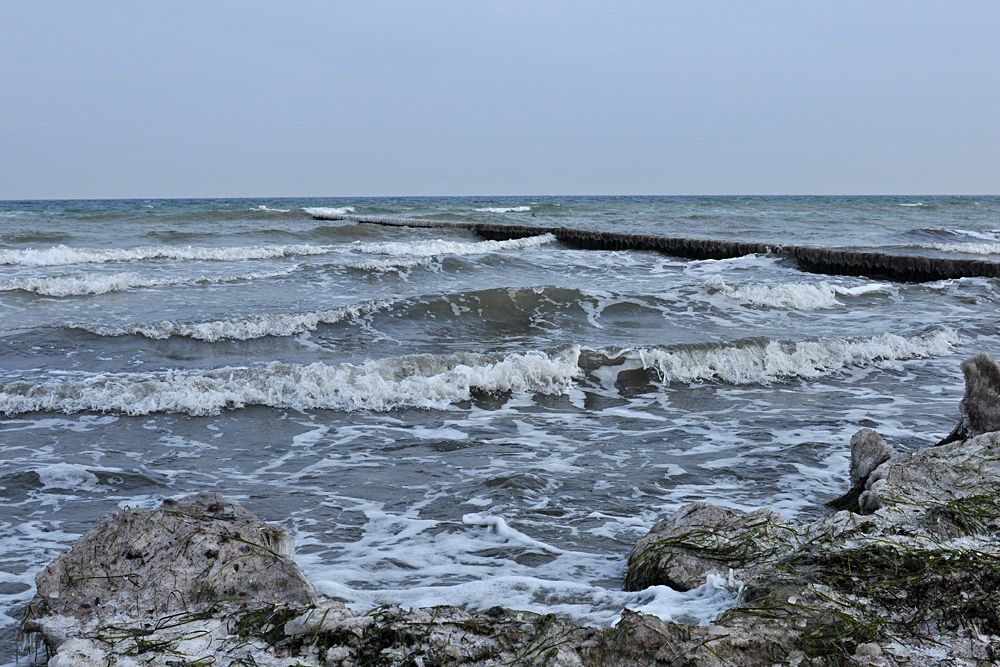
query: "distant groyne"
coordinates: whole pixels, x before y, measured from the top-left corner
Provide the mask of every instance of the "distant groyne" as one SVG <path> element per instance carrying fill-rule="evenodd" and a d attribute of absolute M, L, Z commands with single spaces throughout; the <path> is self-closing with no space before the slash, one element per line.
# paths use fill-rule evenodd
<path fill-rule="evenodd" d="M 633 250 L 654 251 L 669 255 L 691 259 L 727 259 L 752 254 L 775 254 L 795 259 L 802 270 L 826 274 L 861 276 L 907 282 L 923 282 L 966 277 L 1000 277 L 1000 263 L 969 259 L 916 256 L 844 249 L 686 238 L 616 232 L 600 232 L 563 228 L 393 217 L 342 214 L 313 216 L 325 220 L 342 220 L 391 226 L 467 229 L 489 240 L 507 240 L 551 233 L 560 242 L 577 248 L 597 250 Z"/>

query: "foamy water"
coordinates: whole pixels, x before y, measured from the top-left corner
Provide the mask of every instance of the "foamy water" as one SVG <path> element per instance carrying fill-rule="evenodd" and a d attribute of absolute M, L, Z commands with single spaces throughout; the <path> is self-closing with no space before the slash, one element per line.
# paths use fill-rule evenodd
<path fill-rule="evenodd" d="M 550 235 L 492 242 L 458 229 L 409 229 L 327 220 L 346 214 L 518 223 L 782 244 L 842 246 L 984 258 L 997 251 L 1000 199 L 920 197 L 899 198 L 554 198 L 294 199 L 0 203 L 0 550 L 0 665 L 14 660 L 16 621 L 33 591 L 33 576 L 106 512 L 205 490 L 221 492 L 296 536 L 296 558 L 321 591 L 363 610 L 379 604 L 505 606 L 555 613 L 597 626 L 613 624 L 626 606 L 673 620 L 707 623 L 736 600 L 740 582 L 721 571 L 687 594 L 657 587 L 633 594 L 621 590 L 628 550 L 657 520 L 686 502 L 705 500 L 742 510 L 768 504 L 790 519 L 820 516 L 823 502 L 846 490 L 850 436 L 861 427 L 874 427 L 901 451 L 932 443 L 953 428 L 963 387 L 958 363 L 979 350 L 999 354 L 997 281 L 980 278 L 902 285 L 869 278 L 808 274 L 787 258 L 763 254 L 718 261 L 690 261 L 647 252 L 596 252 L 565 247 Z"/>

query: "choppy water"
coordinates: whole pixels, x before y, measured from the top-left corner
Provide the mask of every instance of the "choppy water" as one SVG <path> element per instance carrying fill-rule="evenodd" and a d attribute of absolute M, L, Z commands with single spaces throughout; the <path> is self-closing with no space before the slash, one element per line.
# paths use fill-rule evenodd
<path fill-rule="evenodd" d="M 958 362 L 981 349 L 998 354 L 998 282 L 981 278 L 909 285 L 804 273 L 787 260 L 761 255 L 721 261 L 685 261 L 651 253 L 578 251 L 545 237 L 493 243 L 459 230 L 391 228 L 314 219 L 336 211 L 531 224 L 969 256 L 1000 261 L 1000 199 L 996 198 L 504 198 L 0 202 L 0 630 L 0 658 L 13 659 L 16 620 L 33 591 L 33 576 L 105 512 L 202 490 L 218 490 L 296 535 L 297 560 L 322 592 L 365 608 L 379 603 L 495 605 L 550 611 L 588 623 L 611 624 L 625 605 L 675 618 L 708 620 L 731 596 L 721 581 L 684 596 L 664 589 L 635 594 L 620 591 L 627 551 L 659 516 L 698 498 L 742 509 L 769 504 L 788 517 L 815 518 L 822 502 L 846 489 L 849 435 L 862 426 L 874 426 L 901 450 L 921 446 L 951 430 L 962 391 Z"/>

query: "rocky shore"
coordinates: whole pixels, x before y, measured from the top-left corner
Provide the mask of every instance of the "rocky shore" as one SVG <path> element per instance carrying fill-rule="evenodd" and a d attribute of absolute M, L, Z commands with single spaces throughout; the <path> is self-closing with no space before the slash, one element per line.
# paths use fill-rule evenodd
<path fill-rule="evenodd" d="M 363 613 L 319 596 L 292 560 L 292 541 L 284 531 L 215 494 L 202 494 L 177 501 L 167 500 L 154 512 L 128 510 L 105 518 L 37 577 L 37 594 L 25 611 L 20 632 L 54 667 L 213 666 L 244 665 L 276 666 L 627 665 L 690 667 L 734 665 L 997 665 L 1000 655 L 1000 364 L 984 354 L 962 363 L 967 388 L 960 425 L 940 445 L 896 454 L 874 430 L 862 429 L 851 439 L 851 490 L 831 504 L 836 511 L 809 525 L 793 524 L 767 508 L 744 514 L 702 502 L 688 504 L 658 523 L 630 553 L 625 586 L 630 591 L 663 584 L 685 591 L 704 583 L 709 573 L 731 574 L 744 585 L 738 603 L 708 626 L 686 626 L 626 610 L 613 628 L 580 627 L 564 619 L 497 607 L 479 613 L 450 607 L 408 610 L 388 606 Z"/>

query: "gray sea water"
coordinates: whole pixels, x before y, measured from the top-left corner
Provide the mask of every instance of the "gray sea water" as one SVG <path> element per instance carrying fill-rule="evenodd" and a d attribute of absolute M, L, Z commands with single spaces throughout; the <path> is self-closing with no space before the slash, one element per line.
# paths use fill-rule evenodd
<path fill-rule="evenodd" d="M 978 350 L 999 354 L 997 280 L 972 279 L 912 284 L 804 273 L 790 260 L 764 255 L 717 261 L 687 261 L 653 253 L 576 250 L 544 237 L 494 243 L 460 230 L 392 228 L 321 219 L 339 212 L 544 225 L 961 256 L 1000 261 L 1000 199 L 994 197 L 528 197 L 520 198 L 275 199 L 0 202 L 0 663 L 14 660 L 16 624 L 39 571 L 107 512 L 204 490 L 219 491 L 296 536 L 297 560 L 322 593 L 358 606 L 456 604 L 484 608 L 498 604 L 564 615 L 589 624 L 612 624 L 626 605 L 680 620 L 708 620 L 733 599 L 733 588 L 720 578 L 687 595 L 659 588 L 635 594 L 620 592 L 628 550 L 656 520 L 685 502 L 702 499 L 740 509 L 770 505 L 789 518 L 810 519 L 847 486 L 848 440 L 859 427 L 874 427 L 900 450 L 928 445 L 953 427 L 963 387 L 958 363 Z"/>

